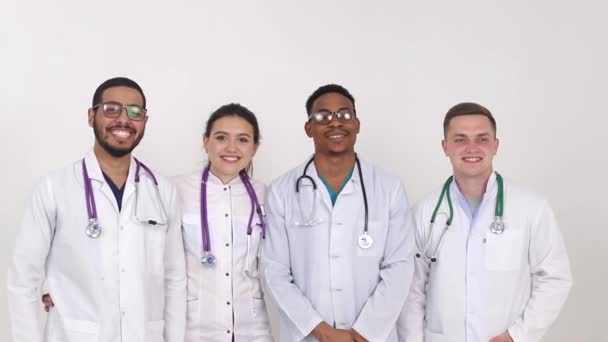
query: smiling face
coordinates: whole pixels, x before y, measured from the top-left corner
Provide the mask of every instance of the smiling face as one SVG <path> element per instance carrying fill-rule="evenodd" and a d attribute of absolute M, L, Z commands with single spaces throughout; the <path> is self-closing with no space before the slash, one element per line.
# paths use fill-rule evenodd
<path fill-rule="evenodd" d="M 254 129 L 252 125 L 244 119 L 235 115 L 228 115 L 220 118 L 213 122 L 209 135 L 203 138 L 204 147 L 207 152 L 210 163 L 210 171 L 216 176 L 226 183 L 238 176 L 239 172 L 248 167 L 259 146 L 254 141 Z"/>
<path fill-rule="evenodd" d="M 333 156 L 351 153 L 354 153 L 354 147 L 360 127 L 360 123 L 357 117 L 348 122 L 341 122 L 334 114 L 334 118 L 328 123 L 324 124 L 314 122 L 310 120 L 305 123 L 305 130 L 308 136 L 313 138 L 315 146 L 315 154 L 319 154 Z M 348 98 L 338 93 L 327 93 L 316 99 L 312 105 L 310 113 L 325 112 L 337 112 L 343 110 L 348 110 L 354 114 L 354 105 Z"/>
<path fill-rule="evenodd" d="M 101 152 L 103 151 L 112 156 L 118 158 L 128 155 L 139 143 L 144 135 L 147 116 L 142 121 L 134 121 L 129 118 L 125 108 L 120 109 L 123 110 L 118 118 L 109 118 L 104 115 L 102 105 L 94 109 L 91 107 L 88 111 L 88 118 L 89 126 L 93 127 L 96 139 L 95 150 Z M 138 105 L 143 107 L 143 98 L 138 90 L 124 86 L 118 86 L 106 89 L 101 96 L 101 103 L 108 102 L 115 102 L 124 105 Z"/>
<path fill-rule="evenodd" d="M 457 116 L 452 118 L 447 129 L 445 138 L 442 142 L 442 146 L 445 153 L 449 158 L 453 168 L 453 172 L 456 179 L 474 179 L 485 182 L 491 174 L 493 168 L 492 162 L 498 148 L 499 142 L 495 136 L 495 132 L 490 121 L 486 116 L 473 114 Z"/>

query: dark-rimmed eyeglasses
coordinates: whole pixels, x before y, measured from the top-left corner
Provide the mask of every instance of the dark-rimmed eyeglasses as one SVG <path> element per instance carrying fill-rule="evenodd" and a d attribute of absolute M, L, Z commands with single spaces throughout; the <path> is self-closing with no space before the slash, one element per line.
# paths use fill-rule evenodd
<path fill-rule="evenodd" d="M 116 102 L 103 102 L 105 103 L 100 103 L 92 107 L 94 109 L 101 107 L 103 112 L 106 117 L 111 118 L 116 118 L 120 116 L 122 111 L 124 107 L 130 120 L 138 121 L 143 120 L 147 113 L 147 109 L 140 107 L 142 106 L 132 104 L 126 105 Z"/>
<path fill-rule="evenodd" d="M 342 109 L 336 112 L 322 111 L 317 112 L 311 114 L 308 118 L 308 120 L 319 124 L 327 124 L 333 120 L 334 116 L 340 121 L 344 123 L 350 122 L 355 118 L 355 114 L 354 110 L 348 109 Z"/>

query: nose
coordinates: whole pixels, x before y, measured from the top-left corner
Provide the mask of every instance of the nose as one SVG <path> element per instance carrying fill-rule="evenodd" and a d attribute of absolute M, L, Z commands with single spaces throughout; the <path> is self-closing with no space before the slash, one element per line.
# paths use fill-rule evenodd
<path fill-rule="evenodd" d="M 475 152 L 479 150 L 479 149 L 476 142 L 473 139 L 466 144 L 465 149 L 466 152 Z"/>
<path fill-rule="evenodd" d="M 232 139 L 228 139 L 226 147 L 228 151 L 235 151 L 236 149 L 236 141 Z"/>
<path fill-rule="evenodd" d="M 124 106 L 123 106 L 120 111 L 120 115 L 115 119 L 121 122 L 129 122 L 130 120 L 129 116 L 128 115 L 127 108 Z"/>
<path fill-rule="evenodd" d="M 332 118 L 329 122 L 328 125 L 332 127 L 338 127 L 342 125 L 342 123 L 338 118 L 336 114 L 334 114 L 333 113 Z"/>

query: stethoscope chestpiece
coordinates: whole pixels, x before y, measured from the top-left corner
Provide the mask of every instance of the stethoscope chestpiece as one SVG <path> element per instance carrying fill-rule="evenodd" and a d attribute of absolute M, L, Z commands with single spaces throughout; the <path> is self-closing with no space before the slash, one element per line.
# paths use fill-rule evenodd
<path fill-rule="evenodd" d="M 370 248 L 373 243 L 373 241 L 372 237 L 367 234 L 367 232 L 364 232 L 363 234 L 359 236 L 358 241 L 359 248 L 366 249 Z"/>
<path fill-rule="evenodd" d="M 96 238 L 100 236 L 101 232 L 101 226 L 94 217 L 93 219 L 90 219 L 85 231 L 87 236 L 91 238 Z"/>
<path fill-rule="evenodd" d="M 505 229 L 505 225 L 501 217 L 500 216 L 496 216 L 495 219 L 490 226 L 490 231 L 495 234 L 501 234 L 503 233 Z"/>
<path fill-rule="evenodd" d="M 205 253 L 202 258 L 201 261 L 202 264 L 206 266 L 211 267 L 215 265 L 216 261 L 216 259 L 213 254 L 209 253 Z"/>

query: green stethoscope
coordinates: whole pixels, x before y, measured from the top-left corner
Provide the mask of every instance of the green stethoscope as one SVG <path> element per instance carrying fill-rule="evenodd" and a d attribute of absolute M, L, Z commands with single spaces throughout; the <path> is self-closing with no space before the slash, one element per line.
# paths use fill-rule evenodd
<path fill-rule="evenodd" d="M 421 253 L 416 253 L 416 257 L 421 258 L 423 255 L 429 262 L 436 262 L 437 260 L 436 256 L 441 247 L 445 235 L 453 220 L 453 206 L 450 193 L 450 186 L 453 180 L 453 176 L 450 176 L 445 182 L 440 196 L 431 217 L 430 224 L 431 224 L 428 238 Z M 496 176 L 497 190 L 497 194 L 495 206 L 495 217 L 489 228 L 492 233 L 497 234 L 502 234 L 506 228 L 503 220 L 504 202 L 504 190 L 502 177 L 499 173 L 495 172 Z M 428 256 L 427 252 L 430 246 L 432 233 L 433 232 L 436 219 L 439 215 L 443 215 L 447 216 L 447 220 L 445 226 L 434 251 L 431 256 Z M 439 209 L 443 201 L 444 196 L 446 197 L 449 209 L 449 216 L 444 213 L 438 213 Z"/>

